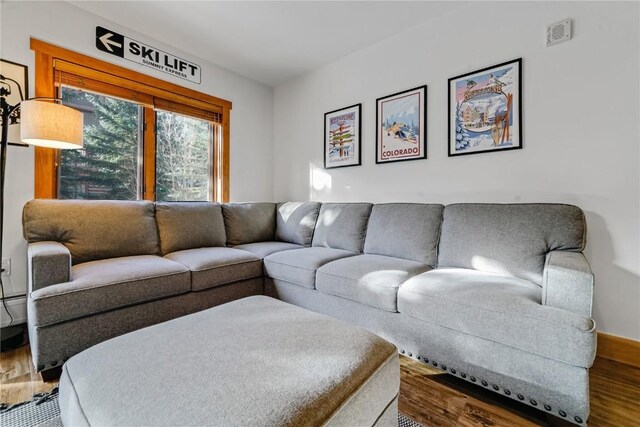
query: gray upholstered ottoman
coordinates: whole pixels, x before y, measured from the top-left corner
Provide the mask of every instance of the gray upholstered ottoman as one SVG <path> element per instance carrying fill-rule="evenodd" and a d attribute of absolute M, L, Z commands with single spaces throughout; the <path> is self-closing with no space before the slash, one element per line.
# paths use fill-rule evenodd
<path fill-rule="evenodd" d="M 65 365 L 60 383 L 60 405 L 62 421 L 67 426 L 160 426 L 212 425 L 237 426 L 346 425 L 350 426 L 389 425 L 397 426 L 397 399 L 399 388 L 399 361 L 395 346 L 375 335 L 337 320 L 263 296 L 243 299 L 133 332 L 96 345 L 69 359 Z"/>

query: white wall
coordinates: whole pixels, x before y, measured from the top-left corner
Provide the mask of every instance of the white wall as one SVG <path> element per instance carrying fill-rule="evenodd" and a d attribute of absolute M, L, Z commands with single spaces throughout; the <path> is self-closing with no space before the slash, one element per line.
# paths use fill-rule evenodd
<path fill-rule="evenodd" d="M 271 200 L 273 195 L 272 182 L 272 125 L 273 89 L 245 78 L 187 53 L 178 51 L 137 33 L 63 2 L 2 2 L 0 12 L 1 33 L 0 46 L 0 57 L 29 66 L 30 95 L 34 97 L 34 55 L 29 46 L 29 37 L 34 37 L 53 44 L 107 61 L 209 94 L 229 100 L 234 104 L 231 114 L 231 150 L 230 181 L 232 201 L 249 200 Z M 33 148 L 10 147 L 8 151 L 3 257 L 12 257 L 12 275 L 4 278 L 5 290 L 8 296 L 26 293 L 26 244 L 22 238 L 21 221 L 21 209 L 25 202 L 33 198 L 34 178 L 34 155 Z M 125 34 L 140 41 L 176 54 L 202 66 L 202 83 L 198 85 L 98 51 L 95 47 L 95 25 L 101 25 L 116 31 L 120 30 Z M 24 319 L 24 303 L 11 310 L 17 320 Z M 7 320 L 3 313 L 3 327 Z"/>
<path fill-rule="evenodd" d="M 278 200 L 364 201 L 471 202 L 559 202 L 576 204 L 586 212 L 589 230 L 586 254 L 596 275 L 594 314 L 600 331 L 640 340 L 640 224 L 639 81 L 639 3 L 538 2 L 534 3 L 477 2 L 373 45 L 298 79 L 276 87 L 274 97 L 274 197 Z M 523 110 L 524 150 L 447 158 L 447 78 L 519 57 L 523 57 Z M 428 84 L 428 160 L 375 165 L 375 98 L 423 84 Z M 323 113 L 363 101 L 363 167 L 322 170 Z M 544 41 L 545 25 L 567 18 L 574 19 L 574 39 L 546 49 Z"/>

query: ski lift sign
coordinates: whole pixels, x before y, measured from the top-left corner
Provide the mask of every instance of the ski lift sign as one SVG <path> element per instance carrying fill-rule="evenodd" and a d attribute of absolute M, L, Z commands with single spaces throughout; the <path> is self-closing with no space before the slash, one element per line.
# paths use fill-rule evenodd
<path fill-rule="evenodd" d="M 96 48 L 101 51 L 157 70 L 195 83 L 200 84 L 201 80 L 201 66 L 176 56 L 100 26 L 96 26 Z"/>
<path fill-rule="evenodd" d="M 449 79 L 449 156 L 454 156 L 522 148 L 521 103 L 521 58 L 479 70 Z"/>
<path fill-rule="evenodd" d="M 419 87 L 377 99 L 376 113 L 377 117 L 376 140 L 376 163 L 385 163 L 421 159 L 426 159 L 426 107 L 427 85 Z"/>

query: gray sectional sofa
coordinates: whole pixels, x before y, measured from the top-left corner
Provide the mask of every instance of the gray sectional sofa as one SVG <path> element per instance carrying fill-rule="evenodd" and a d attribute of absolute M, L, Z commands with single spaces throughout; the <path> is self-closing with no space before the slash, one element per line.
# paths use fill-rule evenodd
<path fill-rule="evenodd" d="M 585 424 L 589 413 L 588 369 L 595 358 L 596 336 L 591 310 L 594 279 L 584 254 L 586 226 L 583 212 L 575 206 L 556 204 L 440 204 L 300 203 L 252 203 L 236 204 L 34 200 L 26 204 L 23 215 L 24 236 L 29 243 L 29 329 L 34 363 L 39 371 L 55 368 L 71 356 L 99 342 L 130 331 L 250 295 L 263 294 L 361 326 L 396 344 L 400 352 L 458 377 L 577 424 Z"/>

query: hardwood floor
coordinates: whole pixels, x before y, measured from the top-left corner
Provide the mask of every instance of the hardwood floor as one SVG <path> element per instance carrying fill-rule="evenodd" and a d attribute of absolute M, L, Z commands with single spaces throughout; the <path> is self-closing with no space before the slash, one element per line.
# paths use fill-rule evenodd
<path fill-rule="evenodd" d="M 566 421 L 476 386 L 432 368 L 412 359 L 401 357 L 401 385 L 399 407 L 401 411 L 422 424 L 429 426 L 568 426 L 574 425 Z M 606 359 L 597 358 L 590 372 L 590 396 L 591 412 L 588 422 L 589 426 L 605 426 L 625 427 L 640 426 L 640 369 L 624 364 Z"/>
<path fill-rule="evenodd" d="M 39 375 L 35 371 L 31 358 L 30 350 L 28 344 L 17 349 L 0 353 L 0 403 L 12 404 L 30 400 L 33 395 L 44 392 L 50 391 L 57 386 L 57 381 L 46 383 L 42 382 Z"/>
<path fill-rule="evenodd" d="M 445 426 L 483 427 L 494 426 L 570 426 L 568 422 L 545 414 L 532 408 L 463 381 L 404 356 L 401 359 L 401 384 L 399 410 L 428 427 Z M 640 422 L 640 369 L 606 359 L 597 359 L 590 372 L 591 388 L 591 413 L 588 426 L 638 426 Z M 58 382 L 43 383 L 32 365 L 29 347 L 25 346 L 0 354 L 0 402 L 10 404 L 29 400 L 33 394 L 50 391 Z"/>

